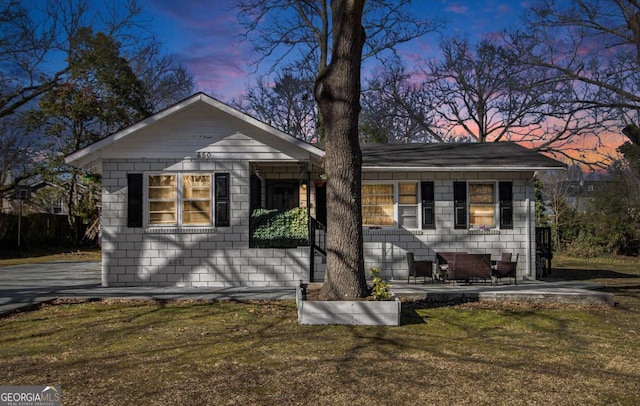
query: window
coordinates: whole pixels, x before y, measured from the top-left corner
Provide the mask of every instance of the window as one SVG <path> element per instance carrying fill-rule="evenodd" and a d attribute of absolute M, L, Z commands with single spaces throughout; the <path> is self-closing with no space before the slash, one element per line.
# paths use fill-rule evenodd
<path fill-rule="evenodd" d="M 207 225 L 211 223 L 211 175 L 183 175 L 183 225 Z"/>
<path fill-rule="evenodd" d="M 362 192 L 362 207 L 363 225 L 368 226 L 394 226 L 394 184 L 365 184 L 361 186 Z"/>
<path fill-rule="evenodd" d="M 407 228 L 419 228 L 419 207 L 418 184 L 415 182 L 403 182 L 395 184 L 391 183 L 387 184 L 362 184 L 362 204 L 363 226 L 373 226 L 392 227 L 397 223 L 399 226 Z"/>
<path fill-rule="evenodd" d="M 177 224 L 177 214 L 176 210 L 177 204 L 177 175 L 149 175 L 149 223 L 154 225 Z"/>
<path fill-rule="evenodd" d="M 148 196 L 147 194 L 148 221 L 149 225 L 207 226 L 212 224 L 212 174 L 150 174 L 147 178 Z M 136 175 L 131 175 L 129 180 L 130 184 L 129 197 L 129 222 L 131 227 L 140 226 L 140 222 L 135 216 L 138 198 L 136 191 Z"/>
<path fill-rule="evenodd" d="M 401 227 L 408 228 L 418 228 L 418 204 L 417 183 L 398 183 L 398 200 L 399 204 L 398 211 L 398 222 Z"/>
<path fill-rule="evenodd" d="M 498 222 L 501 229 L 513 229 L 513 186 L 512 182 L 501 182 L 497 183 L 498 191 L 496 195 L 496 182 L 477 182 L 468 184 L 465 182 L 453 182 L 454 208 L 454 228 L 459 229 L 487 227 L 491 228 L 497 226 Z M 469 223 L 467 226 L 467 213 L 469 218 Z"/>
<path fill-rule="evenodd" d="M 469 183 L 469 221 L 470 227 L 479 227 L 483 226 L 488 227 L 495 227 L 496 224 L 495 219 L 495 183 Z"/>

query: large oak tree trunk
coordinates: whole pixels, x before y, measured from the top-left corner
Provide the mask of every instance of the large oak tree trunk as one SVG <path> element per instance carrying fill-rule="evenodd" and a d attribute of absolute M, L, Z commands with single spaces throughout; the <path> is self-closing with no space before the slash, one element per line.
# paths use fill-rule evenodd
<path fill-rule="evenodd" d="M 327 270 L 323 288 L 325 295 L 338 299 L 347 299 L 366 296 L 368 292 L 364 267 L 361 204 L 361 172 L 362 160 L 358 134 L 358 118 L 360 110 L 359 100 L 361 87 L 360 77 L 362 50 L 365 38 L 365 34 L 361 23 L 364 4 L 364 0 L 334 0 L 331 7 L 332 17 L 333 46 L 330 63 L 319 75 L 316 81 L 315 96 L 324 121 L 325 139 L 325 169 L 327 176 Z"/>

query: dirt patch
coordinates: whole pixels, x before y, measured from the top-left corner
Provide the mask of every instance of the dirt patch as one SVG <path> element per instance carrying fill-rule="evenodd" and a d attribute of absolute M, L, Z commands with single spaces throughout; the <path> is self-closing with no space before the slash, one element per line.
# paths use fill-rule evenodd
<path fill-rule="evenodd" d="M 330 297 L 325 294 L 322 289 L 322 284 L 313 283 L 306 286 L 306 292 L 305 299 L 308 301 L 334 301 L 339 300 Z M 350 299 L 348 300 L 367 301 L 373 301 L 377 300 L 372 296 L 371 295 L 361 298 Z"/>

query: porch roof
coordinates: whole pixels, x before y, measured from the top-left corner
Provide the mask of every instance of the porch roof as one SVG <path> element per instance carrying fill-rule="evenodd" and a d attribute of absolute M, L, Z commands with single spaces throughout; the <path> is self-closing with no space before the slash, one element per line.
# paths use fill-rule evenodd
<path fill-rule="evenodd" d="M 419 144 L 414 143 L 402 144 L 362 144 L 363 170 L 404 170 L 455 171 L 481 170 L 502 171 L 517 171 L 562 169 L 567 168 L 565 164 L 542 154 L 512 142 L 498 142 L 494 143 L 441 143 Z"/>

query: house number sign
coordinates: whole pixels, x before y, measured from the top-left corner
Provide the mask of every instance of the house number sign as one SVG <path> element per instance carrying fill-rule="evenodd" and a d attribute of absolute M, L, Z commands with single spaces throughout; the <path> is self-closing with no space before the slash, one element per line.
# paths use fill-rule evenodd
<path fill-rule="evenodd" d="M 196 158 L 199 159 L 210 159 L 214 158 L 214 153 L 212 152 L 197 152 L 196 154 Z"/>

